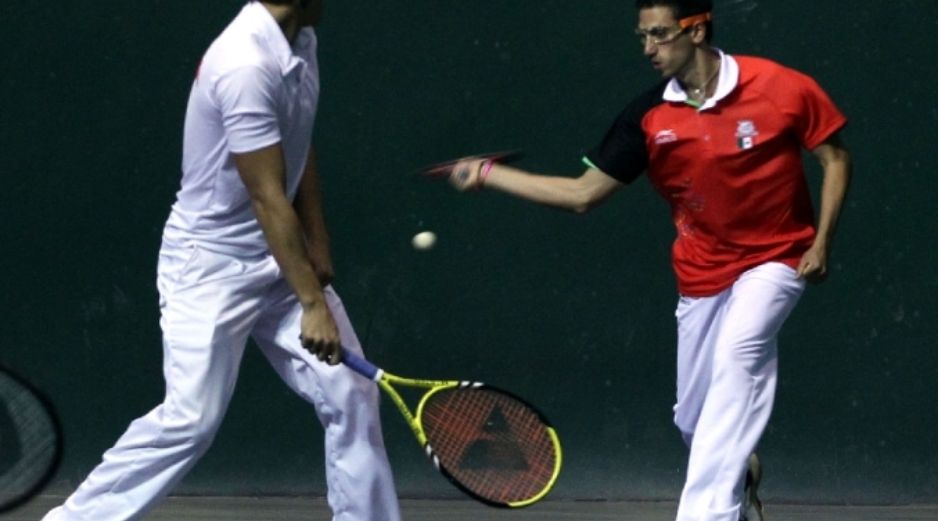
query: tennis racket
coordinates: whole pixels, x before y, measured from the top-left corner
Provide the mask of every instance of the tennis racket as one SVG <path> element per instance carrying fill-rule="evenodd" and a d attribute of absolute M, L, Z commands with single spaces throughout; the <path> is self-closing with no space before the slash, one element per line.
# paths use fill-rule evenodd
<path fill-rule="evenodd" d="M 466 160 L 490 160 L 500 163 L 509 163 L 520 159 L 524 156 L 520 150 L 507 150 L 503 151 L 468 156 L 431 165 L 423 167 L 419 172 L 427 177 L 442 178 L 449 177 L 452 173 L 453 168 L 458 162 Z"/>
<path fill-rule="evenodd" d="M 557 480 L 561 468 L 562 454 L 559 439 L 554 429 L 544 416 L 520 398 L 502 390 L 477 382 L 424 380 L 405 378 L 388 373 L 369 362 L 346 351 L 343 355 L 343 363 L 357 373 L 376 382 L 395 403 L 434 466 L 458 488 L 474 499 L 491 506 L 509 508 L 518 508 L 530 505 L 545 497 Z M 393 385 L 427 389 L 413 414 Z"/>
<path fill-rule="evenodd" d="M 62 429 L 50 401 L 25 380 L 7 369 L 0 367 L 0 513 L 9 511 L 21 505 L 40 492 L 52 477 L 60 462 L 62 451 Z"/>

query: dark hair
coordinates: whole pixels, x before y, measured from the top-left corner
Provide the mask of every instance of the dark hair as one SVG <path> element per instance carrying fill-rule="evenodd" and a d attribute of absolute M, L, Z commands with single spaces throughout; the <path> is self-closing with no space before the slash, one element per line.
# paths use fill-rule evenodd
<path fill-rule="evenodd" d="M 294 4 L 297 0 L 263 0 L 270 3 L 277 4 Z M 311 0 L 300 0 L 300 6 L 305 9 L 309 4 Z"/>
<path fill-rule="evenodd" d="M 666 7 L 671 9 L 676 20 L 680 20 L 687 17 L 706 13 L 711 13 L 713 10 L 713 0 L 636 0 L 636 9 L 644 9 L 658 7 Z M 706 33 L 706 41 L 709 43 L 712 39 L 714 32 L 712 20 L 705 23 Z"/>

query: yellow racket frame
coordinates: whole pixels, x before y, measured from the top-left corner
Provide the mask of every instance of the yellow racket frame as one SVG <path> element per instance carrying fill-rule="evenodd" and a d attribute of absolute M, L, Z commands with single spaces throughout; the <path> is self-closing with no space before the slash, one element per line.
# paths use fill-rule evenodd
<path fill-rule="evenodd" d="M 421 421 L 425 403 L 435 394 L 442 391 L 455 388 L 494 388 L 478 382 L 462 381 L 449 381 L 416 379 L 401 377 L 387 372 L 379 368 L 373 379 L 379 386 L 391 399 L 404 417 L 420 444 L 437 469 L 441 470 L 439 459 L 434 453 L 432 448 L 423 429 Z M 551 478 L 541 492 L 534 496 L 525 500 L 507 503 L 507 508 L 520 508 L 528 506 L 542 499 L 551 491 L 559 476 L 562 465 L 563 454 L 558 435 L 552 426 L 546 425 L 547 432 L 555 450 L 556 457 Z M 430 389 L 421 397 L 416 410 L 416 414 L 412 413 L 403 398 L 393 385 L 415 388 Z M 494 389 L 503 392 L 499 389 Z"/>

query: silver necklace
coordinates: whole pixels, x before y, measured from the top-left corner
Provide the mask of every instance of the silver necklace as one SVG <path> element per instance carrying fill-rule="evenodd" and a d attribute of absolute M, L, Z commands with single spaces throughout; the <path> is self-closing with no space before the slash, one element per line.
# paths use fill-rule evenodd
<path fill-rule="evenodd" d="M 698 87 L 693 87 L 689 89 L 692 97 L 696 99 L 702 99 L 705 97 L 707 88 L 709 85 L 717 75 L 719 73 L 720 67 L 718 66 L 708 79 L 704 83 Z"/>

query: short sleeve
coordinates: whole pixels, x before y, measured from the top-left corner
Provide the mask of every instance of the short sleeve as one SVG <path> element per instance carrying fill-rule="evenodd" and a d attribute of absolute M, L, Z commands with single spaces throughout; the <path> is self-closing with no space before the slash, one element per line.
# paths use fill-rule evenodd
<path fill-rule="evenodd" d="M 846 125 L 847 119 L 836 106 L 824 90 L 818 85 L 816 81 L 804 74 L 796 73 L 795 83 L 791 92 L 795 95 L 789 101 L 793 106 L 789 109 L 793 111 L 795 123 L 795 132 L 802 145 L 809 150 L 813 150 Z"/>
<path fill-rule="evenodd" d="M 277 114 L 277 100 L 283 77 L 258 66 L 243 66 L 221 74 L 216 80 L 214 92 L 217 104 L 221 113 L 229 148 L 233 153 L 243 153 L 253 151 L 279 142 L 281 138 Z"/>
<path fill-rule="evenodd" d="M 631 183 L 647 169 L 649 159 L 645 132 L 641 124 L 646 114 L 654 107 L 663 102 L 662 95 L 666 82 L 644 93 L 633 100 L 618 116 L 598 145 L 588 151 L 584 158 L 584 162 L 623 183 Z"/>

